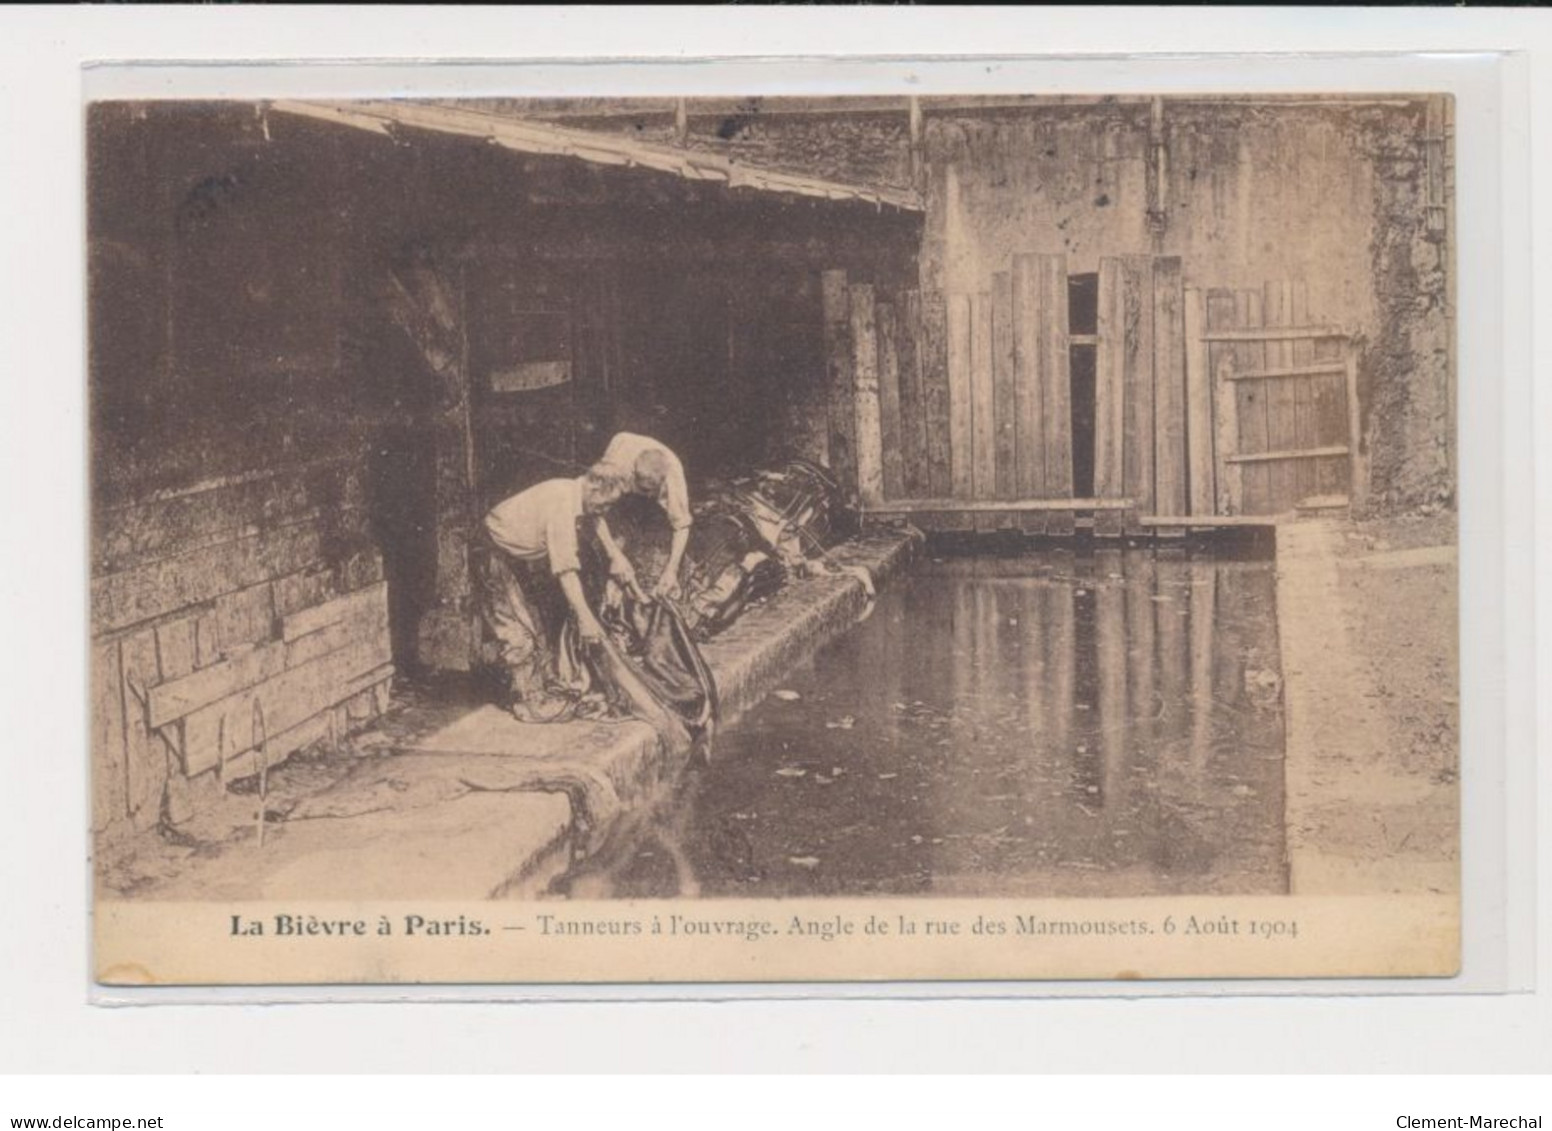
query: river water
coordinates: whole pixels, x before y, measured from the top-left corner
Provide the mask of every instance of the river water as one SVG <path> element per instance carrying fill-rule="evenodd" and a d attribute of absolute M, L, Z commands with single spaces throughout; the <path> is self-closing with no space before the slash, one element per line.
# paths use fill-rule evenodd
<path fill-rule="evenodd" d="M 570 892 L 627 898 L 906 895 L 1011 896 L 1116 896 L 1286 893 L 1283 743 L 1273 564 L 1266 555 L 1139 549 L 1023 550 L 999 555 L 955 556 L 939 551 L 885 591 L 864 623 L 812 656 L 775 692 L 718 737 L 711 766 L 693 773 L 630 839 L 567 880 Z"/>

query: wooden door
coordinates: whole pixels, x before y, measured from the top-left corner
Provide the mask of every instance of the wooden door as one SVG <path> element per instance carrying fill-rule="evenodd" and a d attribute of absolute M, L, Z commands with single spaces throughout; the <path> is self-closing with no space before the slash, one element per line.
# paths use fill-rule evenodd
<path fill-rule="evenodd" d="M 1217 515 L 1277 515 L 1317 500 L 1335 504 L 1351 501 L 1364 480 L 1359 468 L 1355 354 L 1351 340 L 1340 327 L 1311 324 L 1303 308 L 1303 286 L 1276 282 L 1261 290 L 1235 291 L 1221 289 L 1188 293 L 1188 391 L 1210 397 L 1213 421 L 1213 456 L 1208 462 L 1204 450 L 1192 452 L 1191 465 L 1200 479 L 1211 467 L 1212 492 L 1200 483 L 1191 493 L 1194 514 L 1210 500 Z"/>

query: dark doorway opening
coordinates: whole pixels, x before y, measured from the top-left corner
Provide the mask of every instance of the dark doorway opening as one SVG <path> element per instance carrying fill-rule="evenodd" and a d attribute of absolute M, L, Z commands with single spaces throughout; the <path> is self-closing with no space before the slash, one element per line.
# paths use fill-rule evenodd
<path fill-rule="evenodd" d="M 1074 497 L 1092 499 L 1094 492 L 1096 407 L 1095 392 L 1097 336 L 1098 278 L 1097 273 L 1069 275 L 1069 363 Z"/>
<path fill-rule="evenodd" d="M 366 486 L 372 538 L 380 550 L 388 592 L 390 633 L 394 663 L 402 674 L 414 675 L 419 669 L 418 628 L 422 616 L 436 604 L 437 526 L 434 410 L 437 383 L 405 333 L 388 315 L 385 297 L 390 260 L 386 254 L 375 272 L 361 271 L 359 284 L 352 291 L 343 343 L 352 375 L 357 413 L 367 427 Z"/>

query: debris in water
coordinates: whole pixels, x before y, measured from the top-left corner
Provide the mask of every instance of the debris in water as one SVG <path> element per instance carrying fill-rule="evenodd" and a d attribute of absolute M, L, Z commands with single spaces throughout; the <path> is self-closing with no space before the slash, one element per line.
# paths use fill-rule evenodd
<path fill-rule="evenodd" d="M 1086 788 L 1086 792 L 1092 795 L 1096 795 L 1101 791 L 1097 785 L 1088 785 Z"/>
<path fill-rule="evenodd" d="M 828 729 L 843 729 L 847 730 L 852 729 L 856 721 L 855 717 L 847 715 L 835 721 L 830 721 L 825 724 Z"/>
<path fill-rule="evenodd" d="M 1087 753 L 1087 746 L 1079 744 L 1076 748 L 1076 753 Z"/>
<path fill-rule="evenodd" d="M 846 772 L 843 767 L 836 766 L 831 769 L 831 776 L 837 778 Z"/>
<path fill-rule="evenodd" d="M 834 779 L 817 773 L 815 777 L 815 782 L 822 785 L 832 784 Z"/>
<path fill-rule="evenodd" d="M 890 780 L 899 777 L 898 773 L 891 772 L 877 774 L 878 780 Z"/>
<path fill-rule="evenodd" d="M 819 858 L 812 856 L 794 856 L 788 858 L 789 863 L 799 867 L 808 868 L 814 868 L 820 863 Z"/>
<path fill-rule="evenodd" d="M 1231 793 L 1239 797 L 1248 797 L 1256 795 L 1254 789 L 1247 785 L 1243 784 L 1236 784 L 1231 789 Z"/>
<path fill-rule="evenodd" d="M 801 777 L 806 775 L 807 771 L 803 767 L 790 766 L 778 768 L 775 772 L 776 776 L 791 777 Z"/>
<path fill-rule="evenodd" d="M 1079 588 L 1075 590 L 1075 596 L 1084 596 L 1088 595 L 1088 590 L 1083 588 Z"/>
<path fill-rule="evenodd" d="M 1014 627 L 1018 626 L 1019 622 L 1017 617 L 1011 617 L 1007 618 L 1007 625 Z"/>
<path fill-rule="evenodd" d="M 910 842 L 914 845 L 919 845 L 923 843 L 923 837 L 919 835 L 914 835 L 910 837 Z"/>
<path fill-rule="evenodd" d="M 735 812 L 731 814 L 732 819 L 739 820 L 752 820 L 757 819 L 758 814 L 754 812 Z"/>
<path fill-rule="evenodd" d="M 784 701 L 795 701 L 801 698 L 798 692 L 788 689 L 779 689 L 771 693 L 778 699 Z"/>
<path fill-rule="evenodd" d="M 1278 674 L 1274 671 L 1266 669 L 1246 669 L 1244 676 L 1246 690 L 1255 693 L 1260 693 L 1270 696 L 1275 696 L 1280 689 L 1281 680 Z"/>

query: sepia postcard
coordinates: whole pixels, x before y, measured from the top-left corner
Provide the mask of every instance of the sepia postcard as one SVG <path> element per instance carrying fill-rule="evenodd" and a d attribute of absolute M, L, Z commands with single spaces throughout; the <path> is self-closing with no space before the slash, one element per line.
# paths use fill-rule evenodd
<path fill-rule="evenodd" d="M 87 116 L 93 978 L 100 985 L 715 983 L 1451 977 L 1461 968 L 1453 99 L 1447 93 L 694 97 L 89 102 Z"/>

